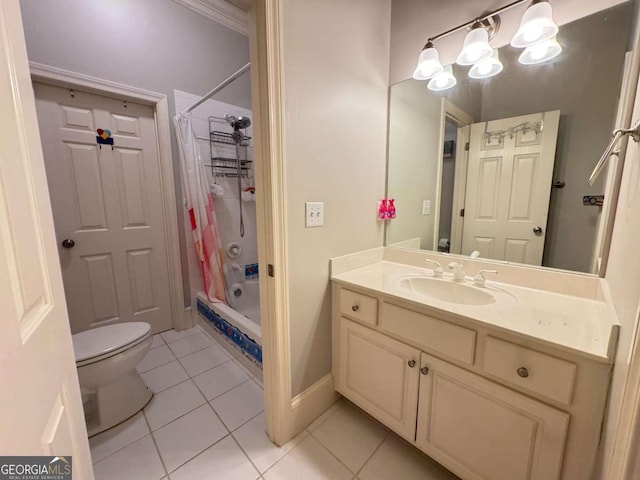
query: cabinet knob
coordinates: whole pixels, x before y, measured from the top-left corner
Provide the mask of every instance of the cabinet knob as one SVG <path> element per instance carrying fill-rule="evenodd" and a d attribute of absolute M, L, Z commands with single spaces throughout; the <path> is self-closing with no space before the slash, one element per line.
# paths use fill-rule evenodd
<path fill-rule="evenodd" d="M 416 363 L 416 361 L 415 360 L 412 360 L 408 361 L 408 366 L 411 368 L 415 367 Z"/>
<path fill-rule="evenodd" d="M 521 367 L 517 369 L 517 373 L 520 377 L 525 378 L 527 378 L 529 375 L 528 369 L 524 367 Z"/>
<path fill-rule="evenodd" d="M 359 305 L 355 304 L 352 307 L 352 311 L 355 312 L 357 312 L 359 309 L 360 308 Z"/>
<path fill-rule="evenodd" d="M 420 370 L 421 374 L 426 375 L 429 373 L 429 368 L 427 367 L 422 367 Z"/>

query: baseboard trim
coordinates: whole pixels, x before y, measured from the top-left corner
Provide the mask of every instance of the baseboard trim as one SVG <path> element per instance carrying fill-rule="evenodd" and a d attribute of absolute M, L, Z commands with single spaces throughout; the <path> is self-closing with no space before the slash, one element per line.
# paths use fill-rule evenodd
<path fill-rule="evenodd" d="M 318 381 L 293 398 L 291 402 L 291 413 L 288 424 L 287 438 L 290 439 L 294 437 L 309 425 L 341 397 L 335 390 L 335 386 L 333 374 L 329 373 L 323 377 Z"/>

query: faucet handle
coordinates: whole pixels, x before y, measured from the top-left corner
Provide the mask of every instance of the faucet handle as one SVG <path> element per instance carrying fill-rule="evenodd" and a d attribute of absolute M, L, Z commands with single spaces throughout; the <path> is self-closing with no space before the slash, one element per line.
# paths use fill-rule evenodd
<path fill-rule="evenodd" d="M 481 270 L 475 275 L 474 280 L 474 285 L 482 287 L 486 285 L 486 279 L 485 275 L 488 274 L 498 274 L 498 270 Z"/>
<path fill-rule="evenodd" d="M 434 260 L 428 259 L 430 258 L 424 258 L 425 262 L 436 266 L 433 269 L 433 276 L 437 278 L 439 278 L 443 277 L 443 272 L 444 274 L 442 267 L 440 263 Z"/>

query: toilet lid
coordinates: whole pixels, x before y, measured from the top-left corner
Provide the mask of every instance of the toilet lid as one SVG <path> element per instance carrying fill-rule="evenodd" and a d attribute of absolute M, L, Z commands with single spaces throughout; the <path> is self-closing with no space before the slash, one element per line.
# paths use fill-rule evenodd
<path fill-rule="evenodd" d="M 150 333 L 151 327 L 148 323 L 142 322 L 132 322 L 106 326 L 88 330 L 75 334 L 72 336 L 76 362 L 87 360 L 121 348 L 136 341 Z"/>

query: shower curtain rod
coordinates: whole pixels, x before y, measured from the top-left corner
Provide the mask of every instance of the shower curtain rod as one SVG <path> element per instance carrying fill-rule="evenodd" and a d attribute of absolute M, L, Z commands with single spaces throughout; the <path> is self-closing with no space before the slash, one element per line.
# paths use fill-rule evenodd
<path fill-rule="evenodd" d="M 228 85 L 234 81 L 250 69 L 250 63 L 248 63 L 242 67 L 206 94 L 200 99 L 195 103 L 181 113 L 189 113 Z"/>

